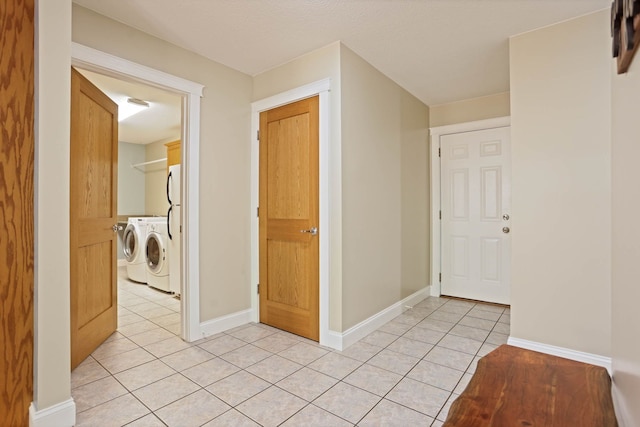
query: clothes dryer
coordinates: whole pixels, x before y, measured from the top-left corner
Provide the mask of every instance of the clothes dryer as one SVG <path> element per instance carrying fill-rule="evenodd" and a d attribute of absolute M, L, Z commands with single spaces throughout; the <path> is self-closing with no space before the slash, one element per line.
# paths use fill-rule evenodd
<path fill-rule="evenodd" d="M 166 218 L 161 222 L 151 222 L 147 224 L 146 253 L 146 270 L 147 276 L 146 280 L 148 285 L 155 288 L 166 292 L 170 292 L 169 259 L 169 248 L 168 227 Z"/>
<path fill-rule="evenodd" d="M 146 283 L 147 279 L 145 251 L 145 247 L 147 234 L 147 218 L 143 217 L 129 217 L 123 236 L 123 250 L 126 261 L 127 274 L 130 280 L 142 283 Z"/>

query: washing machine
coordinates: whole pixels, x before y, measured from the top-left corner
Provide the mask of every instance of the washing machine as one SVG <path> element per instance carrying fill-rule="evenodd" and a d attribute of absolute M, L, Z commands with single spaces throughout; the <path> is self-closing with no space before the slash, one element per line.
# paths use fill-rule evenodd
<path fill-rule="evenodd" d="M 142 283 L 147 283 L 147 278 L 145 248 L 147 233 L 147 217 L 129 217 L 123 236 L 123 250 L 126 261 L 127 274 L 130 280 Z"/>
<path fill-rule="evenodd" d="M 166 292 L 170 292 L 169 259 L 169 247 L 168 226 L 166 218 L 161 222 L 150 222 L 147 224 L 146 251 L 146 279 L 147 285 Z"/>

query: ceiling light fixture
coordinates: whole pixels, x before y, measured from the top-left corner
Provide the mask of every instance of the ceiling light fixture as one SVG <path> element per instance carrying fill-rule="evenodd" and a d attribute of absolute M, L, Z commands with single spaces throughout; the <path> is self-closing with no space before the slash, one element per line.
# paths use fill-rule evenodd
<path fill-rule="evenodd" d="M 118 104 L 118 121 L 120 122 L 150 107 L 150 103 L 140 99 L 128 97 L 128 98 L 123 97 L 119 99 Z"/>

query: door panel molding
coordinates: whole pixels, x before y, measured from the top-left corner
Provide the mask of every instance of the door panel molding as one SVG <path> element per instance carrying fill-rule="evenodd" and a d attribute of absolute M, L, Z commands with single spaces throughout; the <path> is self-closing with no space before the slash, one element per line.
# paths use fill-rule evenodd
<path fill-rule="evenodd" d="M 260 100 L 253 102 L 251 121 L 252 130 L 251 153 L 251 210 L 252 214 L 251 231 L 251 321 L 259 322 L 259 298 L 256 288 L 259 281 L 258 232 L 258 219 L 256 215 L 259 199 L 258 183 L 259 173 L 259 143 L 257 137 L 257 133 L 259 129 L 259 113 L 268 110 L 306 98 L 318 95 L 319 101 L 319 229 L 324 231 L 320 233 L 319 250 L 319 289 L 320 293 L 319 320 L 320 344 L 337 349 L 342 349 L 342 334 L 329 331 L 329 253 L 330 243 L 329 204 L 330 196 L 329 173 L 330 168 L 329 153 L 329 116 L 330 112 L 329 103 L 329 96 L 331 85 L 331 79 L 327 78 Z"/>
<path fill-rule="evenodd" d="M 441 267 L 441 234 L 440 225 L 441 197 L 441 176 L 439 151 L 440 149 L 440 137 L 445 135 L 511 126 L 510 116 L 496 118 L 430 128 L 430 169 L 431 173 L 430 178 L 431 185 L 430 189 L 431 217 L 430 226 L 431 242 L 430 249 L 431 257 L 430 261 L 431 281 L 431 296 L 439 297 L 441 294 L 440 277 Z"/>
<path fill-rule="evenodd" d="M 184 102 L 183 114 L 181 162 L 185 165 L 182 182 L 184 229 L 182 235 L 182 281 L 184 288 L 182 298 L 182 338 L 190 342 L 202 338 L 203 334 L 200 322 L 199 295 L 199 159 L 200 133 L 200 106 L 204 85 L 120 58 L 110 54 L 76 43 L 72 41 L 72 65 L 78 67 L 97 72 L 116 78 L 124 77 L 170 91 L 183 96 Z"/>

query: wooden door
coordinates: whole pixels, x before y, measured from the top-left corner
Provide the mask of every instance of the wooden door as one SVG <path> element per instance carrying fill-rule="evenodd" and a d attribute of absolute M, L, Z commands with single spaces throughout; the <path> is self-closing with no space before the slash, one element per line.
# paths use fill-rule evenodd
<path fill-rule="evenodd" d="M 259 235 L 260 291 L 260 322 L 318 341 L 319 337 L 319 233 L 317 229 L 319 222 L 319 141 L 318 114 L 319 98 L 316 96 L 265 112 L 260 115 Z"/>
<path fill-rule="evenodd" d="M 509 304 L 510 286 L 510 218 L 511 196 L 510 173 L 510 128 L 504 127 L 442 136 L 440 140 L 441 147 L 442 267 L 441 294 L 504 304 Z"/>
<path fill-rule="evenodd" d="M 75 367 L 117 329 L 117 281 L 116 260 L 117 188 L 117 105 L 78 72 L 72 68 L 71 98 L 70 248 L 71 306 L 71 369 Z"/>
<path fill-rule="evenodd" d="M 0 425 L 15 426 L 28 426 L 29 405 L 33 399 L 34 320 L 33 315 L 34 259 L 34 20 L 34 0 L 3 0 L 0 10 L 0 110 L 0 249 Z"/>

